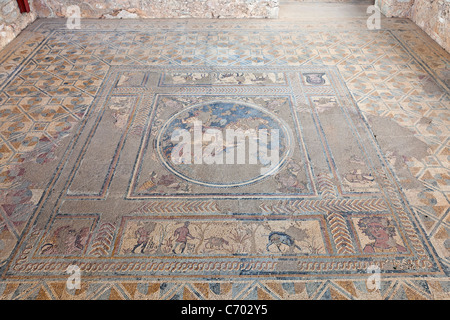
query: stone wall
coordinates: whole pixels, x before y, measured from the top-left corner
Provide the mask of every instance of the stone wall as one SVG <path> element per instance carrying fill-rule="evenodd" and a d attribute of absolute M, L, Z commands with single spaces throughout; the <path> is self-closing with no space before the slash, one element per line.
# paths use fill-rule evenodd
<path fill-rule="evenodd" d="M 413 21 L 433 39 L 449 52 L 450 52 L 450 12 L 450 0 L 375 0 L 375 3 L 383 14 L 388 17 L 398 17 L 409 18 Z"/>
<path fill-rule="evenodd" d="M 433 39 L 449 52 L 450 52 L 450 1 L 446 0 L 415 0 L 415 1 L 412 7 L 410 18 Z"/>
<path fill-rule="evenodd" d="M 77 4 L 81 10 L 81 17 L 86 18 L 231 18 L 278 18 L 279 0 L 101 0 L 29 0 L 31 12 L 21 14 L 18 7 L 16 0 L 0 0 L 0 50 L 13 39 L 29 24 L 35 20 L 37 16 L 45 18 L 50 17 L 66 17 L 66 7 Z M 388 17 L 399 17 L 410 18 L 446 50 L 450 52 L 450 0 L 374 0 L 376 4 L 384 15 Z"/>
<path fill-rule="evenodd" d="M 84 18 L 278 18 L 278 0 L 166 0 L 104 0 L 100 1 L 96 0 L 34 0 L 34 6 L 39 17 L 64 17 L 66 13 L 66 8 L 70 5 L 78 5 L 81 10 L 81 17 Z"/>
<path fill-rule="evenodd" d="M 35 12 L 25 13 L 21 14 L 16 0 L 0 0 L 0 50 L 5 46 L 11 41 L 29 24 L 35 20 L 37 16 Z"/>
<path fill-rule="evenodd" d="M 414 2 L 414 0 L 375 0 L 375 4 L 386 17 L 399 17 L 406 18 L 410 16 L 411 9 Z"/>

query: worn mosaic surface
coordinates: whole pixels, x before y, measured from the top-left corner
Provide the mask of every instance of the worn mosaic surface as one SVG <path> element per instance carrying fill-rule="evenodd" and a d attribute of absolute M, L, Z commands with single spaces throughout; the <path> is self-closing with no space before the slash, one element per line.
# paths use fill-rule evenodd
<path fill-rule="evenodd" d="M 449 52 L 450 50 L 450 40 L 449 36 L 450 26 L 449 12 L 450 8 L 450 2 L 442 0 L 433 1 L 423 0 L 405 0 L 401 1 L 393 0 L 375 0 L 375 4 L 386 17 L 398 17 L 409 18 L 413 21 L 433 39 Z"/>
<path fill-rule="evenodd" d="M 351 19 L 326 24 L 261 21 L 123 21 L 117 22 L 84 20 L 80 30 L 67 30 L 61 20 L 38 20 L 2 52 L 0 106 L 1 275 L 0 292 L 4 299 L 449 299 L 449 218 L 448 191 L 449 56 L 408 19 L 383 19 L 382 30 L 368 31 L 363 20 Z M 168 138 L 175 128 L 188 128 L 196 119 L 215 129 L 263 127 L 280 129 L 280 170 L 269 176 L 249 165 L 172 166 L 167 156 L 172 147 Z M 68 290 L 66 268 L 74 263 L 82 269 L 81 290 Z M 376 265 L 381 268 L 381 287 L 373 291 L 367 284 L 367 266 Z"/>

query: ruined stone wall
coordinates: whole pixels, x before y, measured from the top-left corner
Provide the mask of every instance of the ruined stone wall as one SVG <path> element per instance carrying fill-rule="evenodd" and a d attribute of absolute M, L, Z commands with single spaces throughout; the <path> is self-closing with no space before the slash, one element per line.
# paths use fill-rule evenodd
<path fill-rule="evenodd" d="M 413 21 L 433 39 L 449 52 L 450 52 L 450 40 L 449 36 L 450 32 L 450 0 L 375 0 L 375 4 L 386 17 L 398 17 L 409 18 Z"/>
<path fill-rule="evenodd" d="M 63 17 L 66 13 L 66 8 L 70 5 L 78 5 L 81 10 L 81 14 L 82 18 L 278 18 L 278 0 L 104 0 L 100 1 L 96 0 L 34 0 L 34 5 L 39 17 Z"/>
<path fill-rule="evenodd" d="M 433 39 L 449 52 L 450 52 L 450 1 L 446 0 L 415 0 L 414 4 L 412 7 L 410 18 Z"/>
<path fill-rule="evenodd" d="M 0 0 L 0 50 L 5 46 L 11 41 L 29 24 L 35 20 L 37 16 L 35 12 L 25 13 L 21 14 L 16 0 Z"/>
<path fill-rule="evenodd" d="M 406 18 L 410 16 L 411 9 L 415 0 L 375 0 L 375 4 L 386 17 L 401 17 Z"/>

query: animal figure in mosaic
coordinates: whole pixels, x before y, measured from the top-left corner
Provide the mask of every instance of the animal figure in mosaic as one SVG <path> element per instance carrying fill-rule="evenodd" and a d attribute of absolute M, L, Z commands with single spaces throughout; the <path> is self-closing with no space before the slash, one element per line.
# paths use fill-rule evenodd
<path fill-rule="evenodd" d="M 275 176 L 274 178 L 277 183 L 277 191 L 282 192 L 301 192 L 306 189 L 305 183 L 301 181 L 298 176 L 302 169 L 301 164 L 297 163 L 290 159 L 286 160 L 286 169 Z"/>
<path fill-rule="evenodd" d="M 207 239 L 206 240 L 205 247 L 208 249 L 215 249 L 213 248 L 219 249 L 223 249 L 224 244 L 225 245 L 229 245 L 229 242 L 223 238 L 219 237 L 211 237 Z"/>
<path fill-rule="evenodd" d="M 279 251 L 282 252 L 282 244 L 288 246 L 288 252 L 292 253 L 295 248 L 302 252 L 302 249 L 295 243 L 298 242 L 303 241 L 308 238 L 308 234 L 307 234 L 306 230 L 298 228 L 294 226 L 291 226 L 285 230 L 285 232 L 278 231 L 274 231 L 269 234 L 268 239 L 269 242 L 266 246 L 266 250 L 270 252 L 270 247 L 275 244 Z"/>
<path fill-rule="evenodd" d="M 301 251 L 301 248 L 297 245 L 295 244 L 295 240 L 290 236 L 287 234 L 283 232 L 271 232 L 268 237 L 269 242 L 266 246 L 266 250 L 270 252 L 270 246 L 274 245 L 275 244 L 279 251 L 282 252 L 281 245 L 287 245 L 289 248 L 290 253 L 295 248 L 296 248 Z"/>
<path fill-rule="evenodd" d="M 375 179 L 372 175 L 371 173 L 364 173 L 359 169 L 355 169 L 345 175 L 345 178 L 348 182 L 353 183 L 362 183 L 362 184 L 366 183 L 370 183 L 374 181 Z"/>
<path fill-rule="evenodd" d="M 180 74 L 173 74 L 172 76 L 172 80 L 176 83 L 185 83 L 198 81 L 208 77 L 209 75 L 206 73 L 184 73 Z"/>

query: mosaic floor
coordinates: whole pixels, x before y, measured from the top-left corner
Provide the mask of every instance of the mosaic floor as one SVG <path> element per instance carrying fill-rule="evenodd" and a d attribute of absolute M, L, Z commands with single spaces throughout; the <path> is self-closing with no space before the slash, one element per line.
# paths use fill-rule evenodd
<path fill-rule="evenodd" d="M 83 20 L 80 30 L 68 30 L 63 19 L 39 19 L 0 53 L 0 272 L 0 294 L 3 299 L 450 299 L 449 141 L 450 56 L 408 19 L 382 19 L 382 30 L 367 30 L 365 20 L 348 18 L 323 24 L 316 21 L 169 20 L 141 21 Z M 175 129 L 188 128 L 199 119 L 210 128 L 278 128 L 280 135 L 278 169 L 267 174 L 264 165 L 172 165 L 168 155 L 174 147 L 169 138 Z M 81 270 L 81 289 L 68 289 L 66 268 L 76 264 Z M 369 266 L 380 267 L 380 287 L 375 289 L 368 284 Z"/>

